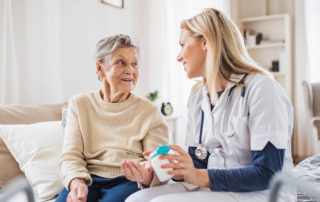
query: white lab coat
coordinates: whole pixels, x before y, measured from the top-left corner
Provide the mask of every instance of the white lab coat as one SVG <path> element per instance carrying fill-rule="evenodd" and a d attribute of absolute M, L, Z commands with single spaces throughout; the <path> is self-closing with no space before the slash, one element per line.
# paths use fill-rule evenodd
<path fill-rule="evenodd" d="M 291 169 L 293 166 L 291 154 L 291 138 L 293 126 L 293 109 L 290 100 L 279 83 L 274 80 L 271 76 L 256 74 L 249 74 L 245 80 L 245 93 L 243 98 L 241 95 L 242 88 L 235 88 L 229 97 L 229 92 L 234 84 L 229 83 L 212 110 L 212 112 L 207 90 L 205 86 L 199 86 L 192 90 L 188 102 L 189 113 L 188 116 L 187 146 L 198 146 L 201 120 L 201 110 L 204 110 L 204 119 L 202 140 L 203 144 L 210 153 L 208 164 L 208 169 L 228 169 L 245 167 L 252 164 L 251 150 L 262 151 L 269 141 L 277 148 L 286 150 L 285 155 L 284 169 Z M 232 75 L 233 81 L 238 82 L 242 79 L 244 75 Z"/>
<path fill-rule="evenodd" d="M 245 91 L 244 96 L 241 95 L 242 91 L 242 87 L 235 88 L 229 96 L 229 93 L 234 84 L 229 83 L 212 110 L 206 86 L 201 85 L 192 89 L 188 102 L 188 116 L 187 145 L 197 147 L 199 142 L 201 119 L 201 109 L 204 113 L 204 119 L 202 139 L 202 145 L 209 151 L 210 155 L 208 161 L 208 169 L 229 169 L 240 168 L 252 165 L 252 159 L 251 150 L 262 151 L 269 141 L 278 149 L 285 149 L 285 154 L 283 170 L 291 170 L 293 166 L 291 154 L 291 139 L 293 127 L 293 108 L 290 100 L 279 83 L 275 81 L 271 75 L 251 74 L 245 78 Z M 282 189 L 289 198 L 293 197 L 294 192 L 288 187 Z M 231 77 L 233 81 L 239 82 L 245 75 L 233 75 Z M 259 194 L 267 196 L 269 191 L 260 191 Z"/>

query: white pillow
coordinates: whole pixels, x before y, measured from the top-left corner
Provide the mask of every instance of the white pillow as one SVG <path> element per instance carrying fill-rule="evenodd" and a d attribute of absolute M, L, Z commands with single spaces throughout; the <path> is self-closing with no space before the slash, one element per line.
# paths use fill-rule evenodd
<path fill-rule="evenodd" d="M 55 198 L 63 188 L 59 178 L 58 165 L 59 156 L 62 150 L 63 136 L 63 130 L 61 126 L 61 121 L 53 121 L 51 122 L 44 122 L 26 125 L 0 125 L 0 136 L 19 165 L 20 169 L 25 173 L 26 177 L 31 185 L 37 198 L 41 201 L 49 200 Z"/>

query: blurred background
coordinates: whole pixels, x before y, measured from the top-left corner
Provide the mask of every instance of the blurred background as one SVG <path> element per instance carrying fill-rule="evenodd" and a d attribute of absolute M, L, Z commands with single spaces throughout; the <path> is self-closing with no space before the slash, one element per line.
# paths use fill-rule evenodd
<path fill-rule="evenodd" d="M 171 133 L 170 141 L 183 146 L 186 127 L 187 101 L 190 90 L 195 81 L 187 79 L 182 67 L 176 60 L 179 50 L 178 42 L 180 27 L 180 21 L 201 12 L 203 8 L 211 7 L 219 9 L 234 20 L 245 38 L 248 50 L 252 57 L 263 67 L 271 71 L 284 88 L 293 103 L 295 111 L 295 125 L 292 143 L 293 155 L 296 162 L 307 157 L 320 152 L 319 139 L 319 121 L 314 121 L 320 116 L 319 112 L 320 102 L 318 98 L 320 90 L 315 90 L 312 84 L 320 83 L 320 62 L 318 50 L 320 46 L 320 15 L 318 11 L 320 7 L 320 1 L 315 0 L 131 0 L 0 0 L 0 104 L 26 104 L 31 105 L 61 103 L 69 100 L 72 95 L 82 92 L 91 91 L 101 88 L 101 84 L 97 79 L 93 54 L 96 42 L 106 36 L 122 33 L 135 37 L 138 41 L 142 52 L 142 59 L 140 65 L 140 77 L 134 93 L 139 96 L 145 98 L 151 92 L 158 91 L 158 98 L 154 101 L 160 108 L 161 102 L 170 102 L 173 107 L 173 114 L 166 117 Z"/>

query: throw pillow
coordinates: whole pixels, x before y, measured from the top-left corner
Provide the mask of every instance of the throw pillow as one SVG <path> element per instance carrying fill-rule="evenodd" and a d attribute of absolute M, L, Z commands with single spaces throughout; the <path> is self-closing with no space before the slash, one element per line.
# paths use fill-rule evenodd
<path fill-rule="evenodd" d="M 0 125 L 0 136 L 19 165 L 20 169 L 24 172 L 35 193 L 36 197 L 41 201 L 49 200 L 55 198 L 63 188 L 59 178 L 58 164 L 59 156 L 62 150 L 63 136 L 63 130 L 61 126 L 61 121 L 54 121 L 50 122 L 43 122 L 26 125 Z"/>

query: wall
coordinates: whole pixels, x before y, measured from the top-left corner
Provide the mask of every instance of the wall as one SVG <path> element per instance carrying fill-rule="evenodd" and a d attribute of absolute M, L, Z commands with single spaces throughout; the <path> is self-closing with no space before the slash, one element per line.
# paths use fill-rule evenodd
<path fill-rule="evenodd" d="M 140 40 L 140 44 L 144 57 L 148 57 L 147 45 L 148 39 L 146 21 L 145 15 L 148 10 L 148 0 L 135 0 L 125 1 L 125 9 L 119 9 L 103 4 L 99 0 L 93 1 L 81 0 L 77 1 L 67 0 L 62 0 L 60 3 L 60 53 L 62 73 L 63 95 L 63 100 L 68 100 L 70 96 L 80 92 L 95 90 L 101 88 L 101 84 L 97 79 L 95 65 L 95 61 L 93 57 L 96 42 L 106 36 L 122 33 L 131 35 Z M 146 78 L 148 73 L 148 68 L 142 64 L 140 72 L 140 77 L 134 93 L 144 96 L 148 91 Z"/>

